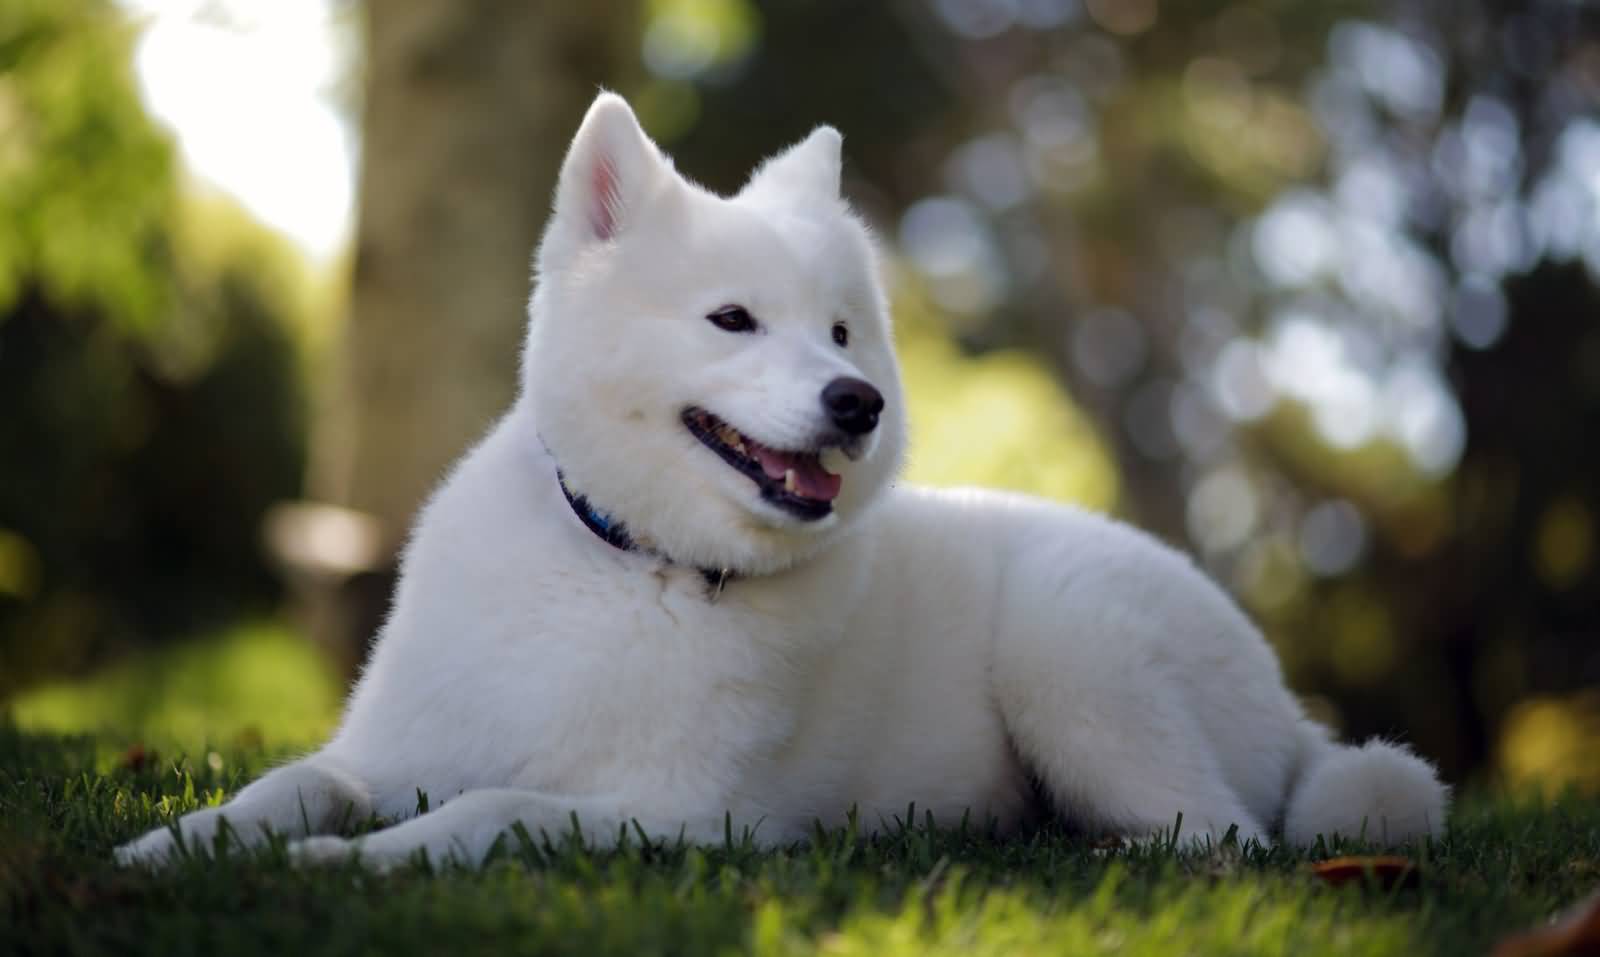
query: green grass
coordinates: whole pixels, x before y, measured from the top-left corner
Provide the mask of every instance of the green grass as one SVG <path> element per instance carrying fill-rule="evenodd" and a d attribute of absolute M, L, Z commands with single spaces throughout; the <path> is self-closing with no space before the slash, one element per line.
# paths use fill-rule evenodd
<path fill-rule="evenodd" d="M 123 665 L 82 685 L 42 689 L 11 704 L 12 722 L 0 718 L 0 954 L 463 954 L 467 953 L 856 955 L 1171 954 L 1357 954 L 1456 955 L 1485 953 L 1499 935 L 1537 924 L 1600 886 L 1600 801 L 1573 797 L 1547 802 L 1472 794 L 1456 807 L 1448 837 L 1416 852 L 1423 876 L 1415 887 L 1326 886 L 1310 874 L 1312 856 L 1279 849 L 1183 856 L 1167 850 L 1107 851 L 1055 827 L 1001 841 L 976 832 L 914 826 L 870 841 L 834 831 L 802 847 L 764 852 L 739 843 L 705 849 L 640 845 L 605 853 L 513 840 L 482 870 L 418 865 L 385 877 L 346 868 L 296 871 L 278 848 L 189 860 L 160 875 L 117 869 L 110 848 L 184 811 L 223 799 L 273 762 L 315 742 L 334 718 L 338 694 L 313 655 L 282 629 L 259 627 Z M 137 742 L 161 754 L 129 767 L 126 748 Z"/>
<path fill-rule="evenodd" d="M 299 872 L 287 866 L 281 848 L 189 860 L 161 876 L 119 870 L 108 861 L 109 848 L 176 813 L 218 800 L 261 770 L 273 757 L 259 748 L 222 749 L 217 760 L 159 759 L 140 768 L 116 767 L 114 740 L 26 733 L 0 725 L 0 953 L 234 954 L 321 953 L 801 954 L 917 955 L 922 954 L 1464 954 L 1483 953 L 1499 934 L 1538 922 L 1600 885 L 1600 803 L 1572 798 L 1547 804 L 1469 799 L 1454 815 L 1450 836 L 1419 853 L 1423 876 L 1417 888 L 1326 887 L 1308 873 L 1306 857 L 1279 850 L 1189 857 L 1162 850 L 1106 852 L 1055 828 L 1004 841 L 978 833 L 913 827 L 873 841 L 833 832 L 806 846 L 766 853 L 737 843 L 708 849 L 630 845 L 612 853 L 514 840 L 481 871 L 418 866 L 381 878 L 350 867 Z"/>

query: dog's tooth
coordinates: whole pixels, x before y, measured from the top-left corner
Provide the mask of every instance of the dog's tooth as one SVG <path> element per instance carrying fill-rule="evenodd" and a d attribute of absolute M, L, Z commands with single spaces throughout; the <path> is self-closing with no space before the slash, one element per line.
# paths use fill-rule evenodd
<path fill-rule="evenodd" d="M 741 454 L 747 454 L 746 448 L 742 440 L 736 438 L 732 443 L 732 447 Z"/>
<path fill-rule="evenodd" d="M 785 470 L 784 477 L 784 488 L 786 492 L 794 493 L 797 488 L 795 471 L 791 468 Z"/>

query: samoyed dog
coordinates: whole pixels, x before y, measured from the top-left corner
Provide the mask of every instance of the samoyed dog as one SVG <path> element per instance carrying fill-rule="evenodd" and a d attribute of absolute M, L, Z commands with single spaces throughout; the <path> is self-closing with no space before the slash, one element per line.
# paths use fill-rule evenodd
<path fill-rule="evenodd" d="M 868 831 L 915 807 L 940 822 L 987 821 L 1001 833 L 1041 814 L 1138 840 L 1175 827 L 1190 839 L 1308 842 L 1334 833 L 1393 843 L 1441 832 L 1448 794 L 1430 765 L 1395 743 L 1336 744 L 1297 705 L 1266 642 L 1233 602 L 1183 556 L 1136 530 L 1094 514 L 1013 494 L 920 489 L 897 481 L 907 429 L 883 283 L 870 234 L 840 197 L 841 135 L 827 126 L 762 165 L 735 197 L 716 196 L 681 178 L 617 95 L 598 96 L 566 155 L 537 266 L 520 398 L 486 438 L 461 461 L 419 516 L 391 610 L 334 738 L 318 752 L 270 772 L 220 807 L 196 811 L 117 850 L 121 862 L 162 862 L 181 845 L 206 850 L 221 832 L 247 845 L 281 833 L 300 862 L 357 857 L 381 869 L 426 853 L 476 864 L 514 824 L 556 839 L 573 831 L 602 847 L 637 829 L 657 839 L 722 842 L 727 824 L 765 844 L 791 843 L 855 814 Z M 353 840 L 330 832 L 372 814 L 399 822 Z M 419 790 L 436 806 L 415 815 Z"/>

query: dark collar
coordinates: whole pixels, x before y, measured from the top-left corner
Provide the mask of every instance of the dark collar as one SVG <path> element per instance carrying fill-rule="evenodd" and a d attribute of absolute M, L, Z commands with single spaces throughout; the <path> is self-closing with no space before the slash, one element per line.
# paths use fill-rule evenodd
<path fill-rule="evenodd" d="M 615 520 L 592 506 L 585 496 L 573 492 L 565 481 L 559 467 L 556 472 L 558 483 L 569 506 L 591 532 L 607 544 L 622 551 L 638 552 L 670 564 L 671 560 L 654 549 L 635 541 L 622 522 Z M 730 569 L 715 569 L 699 567 L 697 571 L 706 582 L 708 590 L 707 599 L 713 602 L 719 597 L 728 582 L 736 576 Z"/>

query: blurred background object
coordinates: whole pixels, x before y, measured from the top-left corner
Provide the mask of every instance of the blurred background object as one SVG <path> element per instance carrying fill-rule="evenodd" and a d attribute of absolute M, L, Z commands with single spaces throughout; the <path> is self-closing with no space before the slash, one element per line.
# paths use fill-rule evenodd
<path fill-rule="evenodd" d="M 913 418 L 912 479 L 1013 487 L 1122 514 L 1193 553 L 1262 623 L 1315 712 L 1347 733 L 1404 735 L 1461 780 L 1600 789 L 1600 448 L 1600 260 L 1600 7 L 1566 0 L 1166 0 L 770 0 L 612 0 L 589 4 L 400 0 L 0 0 L 0 593 L 0 698 L 23 725 L 231 730 L 226 705 L 159 723 L 161 676 L 263 674 L 249 701 L 327 684 L 291 648 L 310 634 L 334 675 L 352 675 L 383 612 L 409 517 L 443 471 L 512 397 L 532 253 L 564 145 L 598 86 L 621 90 L 682 170 L 715 190 L 734 190 L 757 159 L 827 121 L 846 135 L 846 191 L 876 228 L 889 256 Z M 289 694 L 293 734 L 331 722 L 333 693 Z M 116 659 L 183 638 L 172 668 Z"/>

